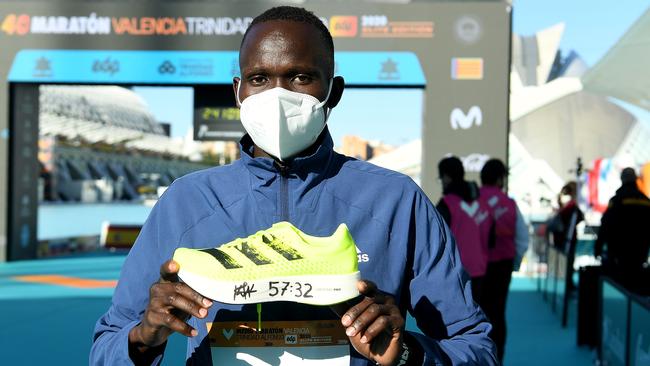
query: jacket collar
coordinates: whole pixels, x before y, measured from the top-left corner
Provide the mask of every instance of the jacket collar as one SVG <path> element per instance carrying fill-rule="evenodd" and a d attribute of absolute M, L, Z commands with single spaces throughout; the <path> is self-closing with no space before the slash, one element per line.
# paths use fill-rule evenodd
<path fill-rule="evenodd" d="M 326 127 L 319 137 L 314 145 L 308 149 L 307 155 L 296 157 L 284 164 L 286 174 L 290 176 L 297 176 L 304 180 L 311 175 L 315 178 L 319 176 L 323 176 L 327 170 L 333 155 L 333 141 L 327 127 Z M 249 171 L 252 175 L 265 181 L 275 178 L 280 172 L 280 164 L 273 159 L 266 157 L 253 157 L 253 142 L 250 136 L 247 134 L 240 140 L 241 162 Z"/>

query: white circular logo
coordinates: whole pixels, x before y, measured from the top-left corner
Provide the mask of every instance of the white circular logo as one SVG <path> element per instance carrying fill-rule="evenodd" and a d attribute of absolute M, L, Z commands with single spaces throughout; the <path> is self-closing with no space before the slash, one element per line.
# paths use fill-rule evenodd
<path fill-rule="evenodd" d="M 458 40 L 466 44 L 473 44 L 477 42 L 482 36 L 482 27 L 480 21 L 475 17 L 466 15 L 459 18 L 454 24 L 455 34 Z"/>

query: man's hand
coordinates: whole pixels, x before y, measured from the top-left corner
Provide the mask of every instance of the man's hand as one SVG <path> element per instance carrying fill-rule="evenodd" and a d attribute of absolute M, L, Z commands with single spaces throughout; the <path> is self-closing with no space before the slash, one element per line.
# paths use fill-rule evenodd
<path fill-rule="evenodd" d="M 145 353 L 148 349 L 164 344 L 173 332 L 177 332 L 189 337 L 195 336 L 199 333 L 185 322 L 191 316 L 203 319 L 208 313 L 208 309 L 213 303 L 195 291 L 185 284 L 180 282 L 177 275 L 179 268 L 178 264 L 172 260 L 164 263 L 160 269 L 160 280 L 151 286 L 150 291 L 149 302 L 140 324 L 132 329 L 129 334 L 129 344 L 138 348 L 139 353 Z"/>
<path fill-rule="evenodd" d="M 342 317 L 341 322 L 346 328 L 346 332 L 354 348 L 365 357 L 382 365 L 393 365 L 398 362 L 402 352 L 402 343 L 405 321 L 391 296 L 381 293 L 373 282 L 362 280 L 357 285 L 360 293 L 366 297 L 358 304 L 348 309 Z"/>

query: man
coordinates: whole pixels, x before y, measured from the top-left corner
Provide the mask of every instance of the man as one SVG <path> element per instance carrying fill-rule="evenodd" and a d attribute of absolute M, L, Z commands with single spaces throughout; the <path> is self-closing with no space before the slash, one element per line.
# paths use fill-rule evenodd
<path fill-rule="evenodd" d="M 650 199 L 639 190 L 637 184 L 637 177 L 633 168 L 624 168 L 621 174 L 622 185 L 617 191 L 614 197 L 610 200 L 608 208 L 602 218 L 597 240 L 595 246 L 595 256 L 603 256 L 603 264 L 606 273 L 618 280 L 624 285 L 635 291 L 641 291 L 648 292 L 648 286 L 643 277 L 642 272 L 647 263 L 650 246 L 650 238 L 647 227 L 650 222 Z"/>
<path fill-rule="evenodd" d="M 506 335 L 506 323 L 505 314 L 507 297 L 513 269 L 518 269 L 529 242 L 528 229 L 514 200 L 507 196 L 503 191 L 507 175 L 506 166 L 499 159 L 490 159 L 485 164 L 480 173 L 481 184 L 480 195 L 480 200 L 489 210 L 494 221 L 494 228 L 488 251 L 488 264 L 482 291 L 482 307 L 493 326 L 490 336 L 496 342 L 499 360 L 503 360 Z"/>
<path fill-rule="evenodd" d="M 460 159 L 454 156 L 450 156 L 441 160 L 438 165 L 439 176 L 443 187 L 443 197 L 436 206 L 456 239 L 463 266 L 471 277 L 472 294 L 475 301 L 481 305 L 482 284 L 487 268 L 487 255 L 488 243 L 492 222 L 487 209 L 478 199 L 478 190 L 475 184 L 471 184 L 464 179 L 465 174 L 464 167 Z"/>
<path fill-rule="evenodd" d="M 333 43 L 326 26 L 310 12 L 295 7 L 277 7 L 255 18 L 244 36 L 240 51 L 241 78 L 235 78 L 233 87 L 242 112 L 241 117 L 248 134 L 241 141 L 241 159 L 230 165 L 209 169 L 180 178 L 172 184 L 154 208 L 123 267 L 111 308 L 97 323 L 90 360 L 92 364 L 154 364 L 160 361 L 169 335 L 175 331 L 188 337 L 187 364 L 226 364 L 262 357 L 264 348 L 236 350 L 236 360 L 225 360 L 228 349 L 219 348 L 236 330 L 224 328 L 218 335 L 209 331 L 219 323 L 262 319 L 262 332 L 266 322 L 306 323 L 291 329 L 297 332 L 309 328 L 310 321 L 335 319 L 335 332 L 344 331 L 351 346 L 344 345 L 351 365 L 459 364 L 496 365 L 489 334 L 490 326 L 472 300 L 451 235 L 425 195 L 409 178 L 336 153 L 324 120 L 341 98 L 345 81 L 334 76 Z M 168 261 L 177 247 L 210 247 L 266 229 L 278 221 L 289 221 L 305 233 L 318 236 L 330 235 L 340 223 L 347 223 L 363 260 L 358 265 L 363 279 L 357 286 L 365 298 L 336 317 L 330 308 L 288 303 L 264 303 L 264 311 L 255 312 L 255 306 L 213 303 L 177 281 L 178 264 Z M 412 313 L 424 335 L 404 331 L 406 311 Z M 275 364 L 286 357 L 286 351 L 265 362 Z M 236 332 L 251 331 L 251 338 L 265 333 L 238 327 Z M 342 358 L 332 358 L 331 365 Z"/>

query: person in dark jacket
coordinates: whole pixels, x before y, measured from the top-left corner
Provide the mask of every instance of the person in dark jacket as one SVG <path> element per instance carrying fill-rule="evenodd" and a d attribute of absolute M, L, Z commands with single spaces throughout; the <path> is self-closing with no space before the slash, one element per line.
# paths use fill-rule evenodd
<path fill-rule="evenodd" d="M 200 171 L 177 179 L 157 202 L 124 264 L 109 310 L 97 321 L 90 358 L 92 365 L 160 364 L 168 337 L 174 332 L 187 336 L 187 365 L 231 365 L 248 361 L 267 364 L 313 359 L 329 365 L 497 365 L 494 346 L 488 335 L 491 327 L 474 301 L 451 233 L 425 194 L 409 177 L 336 153 L 326 125 L 327 116 L 340 100 L 345 85 L 342 77 L 334 75 L 334 49 L 331 35 L 320 19 L 304 9 L 284 6 L 270 9 L 254 19 L 245 34 L 240 49 L 241 77 L 234 78 L 233 88 L 247 134 L 241 141 L 241 158 L 232 164 Z M 177 279 L 178 265 L 170 259 L 177 247 L 206 248 L 256 233 L 280 221 L 287 221 L 309 235 L 330 236 L 341 223 L 347 224 L 357 246 L 361 278 L 358 287 L 364 298 L 357 304 L 345 304 L 338 314 L 327 308 L 288 302 L 265 302 L 263 312 L 254 305 L 226 305 L 208 300 Z M 405 314 L 413 315 L 422 333 L 405 331 Z M 261 331 L 248 326 L 261 318 Z"/>
<path fill-rule="evenodd" d="M 462 264 L 472 279 L 472 289 L 474 300 L 481 304 L 482 283 L 487 269 L 489 240 L 493 221 L 486 206 L 478 198 L 479 191 L 475 184 L 468 182 L 464 179 L 465 172 L 461 160 L 453 155 L 441 160 L 438 165 L 439 176 L 443 187 L 443 196 L 437 206 L 439 211 L 454 235 L 460 252 Z"/>
<path fill-rule="evenodd" d="M 595 255 L 602 257 L 605 273 L 613 277 L 624 285 L 635 291 L 650 292 L 650 287 L 643 275 L 643 271 L 647 264 L 650 246 L 650 232 L 648 228 L 650 221 L 650 199 L 639 190 L 637 184 L 637 177 L 633 168 L 624 168 L 621 174 L 622 185 L 616 192 L 615 196 L 610 200 L 608 208 L 603 215 L 595 247 Z"/>

